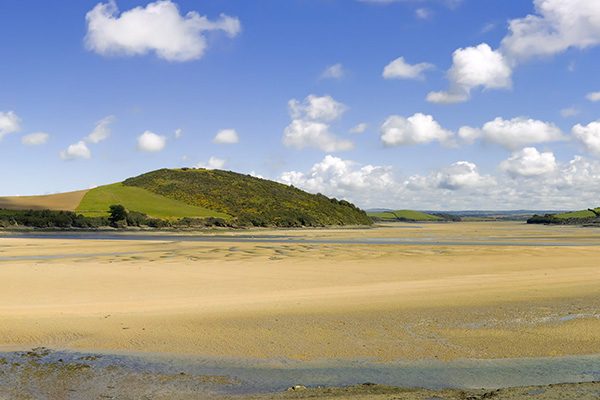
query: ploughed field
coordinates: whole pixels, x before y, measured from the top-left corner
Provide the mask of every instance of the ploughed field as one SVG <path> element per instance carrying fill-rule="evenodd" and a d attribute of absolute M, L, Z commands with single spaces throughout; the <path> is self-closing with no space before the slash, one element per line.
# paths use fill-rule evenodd
<path fill-rule="evenodd" d="M 529 358 L 600 355 L 600 230 L 563 226 L 534 226 L 521 223 L 388 224 L 369 229 L 225 231 L 210 241 L 186 241 L 163 235 L 160 240 L 117 240 L 7 237 L 0 239 L 0 344 L 7 351 L 44 347 L 62 351 L 147 354 L 222 359 L 352 362 L 367 359 L 378 362 L 433 360 L 448 362 L 464 359 Z"/>

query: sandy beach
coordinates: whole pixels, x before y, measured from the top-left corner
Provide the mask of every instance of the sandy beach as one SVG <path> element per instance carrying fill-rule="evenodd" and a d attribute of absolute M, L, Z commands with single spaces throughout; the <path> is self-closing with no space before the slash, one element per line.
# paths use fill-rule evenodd
<path fill-rule="evenodd" d="M 518 223 L 463 223 L 449 224 L 397 225 L 362 230 L 295 230 L 276 234 L 313 238 L 384 237 L 476 241 L 473 245 L 322 244 L 153 241 L 120 241 L 10 238 L 0 241 L 0 346 L 5 349 L 21 349 L 41 346 L 68 350 L 118 352 L 138 352 L 248 358 L 283 358 L 300 360 L 365 358 L 383 361 L 432 359 L 541 357 L 600 353 L 600 275 L 598 271 L 600 231 L 568 227 L 529 226 Z M 584 246 L 518 246 L 525 242 L 543 242 L 550 239 L 578 243 Z M 489 245 L 485 243 L 502 239 L 516 245 Z M 256 231 L 252 235 L 267 235 L 274 232 Z"/>

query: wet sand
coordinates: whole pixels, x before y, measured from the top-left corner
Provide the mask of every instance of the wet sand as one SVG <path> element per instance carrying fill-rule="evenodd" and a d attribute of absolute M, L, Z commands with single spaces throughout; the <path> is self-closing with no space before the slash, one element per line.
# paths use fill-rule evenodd
<path fill-rule="evenodd" d="M 368 359 L 372 361 L 490 359 L 600 354 L 600 230 L 569 227 L 530 226 L 517 223 L 463 223 L 455 224 L 392 225 L 371 229 L 252 231 L 252 235 L 287 235 L 295 237 L 338 239 L 357 238 L 399 238 L 432 241 L 432 245 L 390 244 L 283 243 L 152 241 L 0 238 L 0 349 L 28 349 L 41 346 L 66 350 L 117 353 L 137 352 L 187 356 L 311 361 Z M 543 244 L 549 241 L 572 242 L 586 246 L 518 246 L 531 241 Z M 454 240 L 473 241 L 473 245 L 451 246 L 434 243 Z M 513 245 L 492 246 L 485 243 L 500 240 Z M 226 235 L 247 234 L 227 231 Z"/>

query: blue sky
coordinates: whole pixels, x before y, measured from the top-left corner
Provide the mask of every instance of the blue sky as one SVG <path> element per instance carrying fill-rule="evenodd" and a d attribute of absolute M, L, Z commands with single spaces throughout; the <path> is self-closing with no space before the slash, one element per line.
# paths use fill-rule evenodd
<path fill-rule="evenodd" d="M 571 208 L 596 206 L 600 188 L 600 91 L 600 5 L 588 0 L 461 1 L 427 0 L 275 0 L 81 1 L 1 0 L 0 5 L 0 37 L 4 37 L 0 67 L 0 167 L 4 174 L 0 195 L 39 194 L 79 189 L 117 181 L 161 167 L 209 166 L 253 174 L 351 200 L 364 207 L 447 209 Z M 360 133 L 349 132 L 360 123 L 367 127 Z"/>

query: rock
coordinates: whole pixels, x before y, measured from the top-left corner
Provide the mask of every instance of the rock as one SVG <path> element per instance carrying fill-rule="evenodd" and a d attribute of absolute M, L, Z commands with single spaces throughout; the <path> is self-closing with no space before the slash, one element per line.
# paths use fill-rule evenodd
<path fill-rule="evenodd" d="M 306 390 L 307 388 L 306 386 L 300 385 L 295 385 L 290 387 L 287 389 L 288 393 L 290 391 L 299 391 Z"/>

